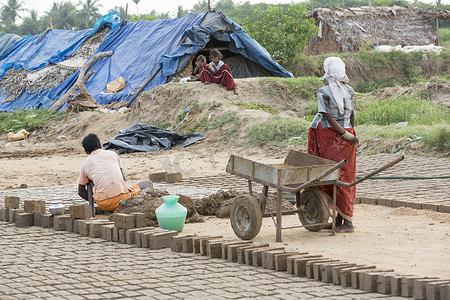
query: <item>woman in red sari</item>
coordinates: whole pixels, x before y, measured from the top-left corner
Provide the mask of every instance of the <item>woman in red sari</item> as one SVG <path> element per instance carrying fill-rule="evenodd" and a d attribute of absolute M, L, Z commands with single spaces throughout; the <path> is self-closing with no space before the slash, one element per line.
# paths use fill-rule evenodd
<path fill-rule="evenodd" d="M 227 90 L 232 90 L 236 87 L 233 79 L 231 70 L 230 70 L 229 66 L 221 61 L 222 55 L 217 49 L 210 50 L 210 58 L 211 62 L 209 64 L 205 63 L 202 65 L 200 73 L 200 79 L 202 83 L 217 83 L 221 85 L 226 87 Z"/>
<path fill-rule="evenodd" d="M 354 119 L 353 100 L 354 92 L 352 88 L 346 84 L 349 80 L 345 73 L 345 64 L 339 57 L 330 57 L 325 60 L 324 65 L 325 74 L 323 78 L 329 81 L 327 85 L 319 89 L 317 93 L 318 105 L 318 113 L 315 117 L 310 127 L 308 139 L 308 153 L 317 156 L 337 162 L 347 159 L 348 163 L 341 168 L 339 179 L 344 182 L 354 182 L 356 178 L 356 154 L 357 146 L 359 142 L 354 129 Z M 336 233 L 342 233 L 353 232 L 354 228 L 352 223 L 353 211 L 356 193 L 356 187 L 347 188 L 337 186 L 336 202 L 337 210 L 339 214 L 336 218 Z M 333 193 L 333 185 L 321 186 L 322 190 L 332 197 Z"/>

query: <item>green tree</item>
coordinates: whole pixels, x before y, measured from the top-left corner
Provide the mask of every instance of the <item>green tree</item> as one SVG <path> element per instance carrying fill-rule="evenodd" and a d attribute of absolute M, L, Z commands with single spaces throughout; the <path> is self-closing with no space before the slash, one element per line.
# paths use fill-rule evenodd
<path fill-rule="evenodd" d="M 186 16 L 189 12 L 188 10 L 184 10 L 182 6 L 180 5 L 179 4 L 177 11 L 177 18 L 180 18 Z"/>
<path fill-rule="evenodd" d="M 208 2 L 205 0 L 201 0 L 196 3 L 191 10 L 191 12 L 197 13 L 202 12 L 206 12 L 208 7 Z"/>
<path fill-rule="evenodd" d="M 307 18 L 307 5 L 303 4 L 291 4 L 285 7 L 277 6 L 270 6 L 265 10 L 255 10 L 252 15 L 244 19 L 243 27 L 251 37 L 258 41 L 261 45 L 267 49 L 274 59 L 282 61 L 283 63 L 290 62 L 293 58 L 307 47 L 308 40 L 318 32 L 318 29 L 313 18 Z"/>
<path fill-rule="evenodd" d="M 8 0 L 6 5 L 4 5 L 1 9 L 1 16 L 2 22 L 5 27 L 15 27 L 15 23 L 17 18 L 21 18 L 19 14 L 20 12 L 27 10 L 23 8 L 23 2 L 21 2 L 17 0 Z"/>
<path fill-rule="evenodd" d="M 60 29 L 65 29 L 70 30 L 77 29 L 80 24 L 77 17 L 75 5 L 70 2 L 66 1 L 62 1 L 58 3 L 54 1 L 52 8 L 47 13 L 47 18 L 52 18 L 52 22 L 53 28 Z"/>
<path fill-rule="evenodd" d="M 78 12 L 78 17 L 79 15 L 81 25 L 81 29 L 89 28 L 93 26 L 97 19 L 101 17 L 101 15 L 99 12 L 99 8 L 102 5 L 98 3 L 98 0 L 85 0 L 85 2 L 81 2 L 81 1 L 77 4 L 81 6 L 81 8 Z"/>
<path fill-rule="evenodd" d="M 234 0 L 219 0 L 215 6 L 215 9 L 221 11 L 226 15 L 231 12 L 235 9 L 235 5 L 233 1 Z"/>
<path fill-rule="evenodd" d="M 36 10 L 33 9 L 29 11 L 30 15 L 24 19 L 18 30 L 21 36 L 22 35 L 36 35 L 42 33 L 45 29 L 45 25 L 46 27 L 45 21 L 38 19 Z"/>

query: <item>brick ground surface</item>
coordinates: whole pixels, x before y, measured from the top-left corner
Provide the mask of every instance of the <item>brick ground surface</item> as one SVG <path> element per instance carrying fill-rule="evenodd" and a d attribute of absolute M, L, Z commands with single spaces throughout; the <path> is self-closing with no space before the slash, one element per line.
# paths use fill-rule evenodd
<path fill-rule="evenodd" d="M 76 234 L 37 227 L 22 228 L 0 221 L 0 299 L 181 299 L 346 299 L 403 299 L 354 289 L 349 289 L 304 278 L 296 277 L 286 273 L 232 263 L 222 259 L 210 259 L 204 256 L 171 252 L 170 249 L 150 250 L 129 245 L 110 242 L 100 239 L 81 236 Z"/>
<path fill-rule="evenodd" d="M 380 202 L 391 201 L 401 201 L 410 204 L 410 207 L 419 207 L 423 204 L 445 205 L 450 212 L 450 195 L 448 187 L 448 179 L 408 180 L 399 180 L 368 180 L 357 185 L 357 197 L 376 199 Z M 168 184 L 155 184 L 156 189 L 164 189 L 171 193 L 180 193 L 196 199 L 204 197 L 214 193 L 219 189 L 227 189 L 248 190 L 248 184 L 246 179 L 230 175 L 219 175 L 214 176 L 187 178 L 178 183 Z M 376 176 L 383 176 L 429 177 L 438 176 L 450 176 L 450 160 L 443 158 L 433 158 L 414 156 L 406 156 L 405 160 Z M 81 200 L 77 193 L 77 185 L 69 185 L 39 188 L 32 188 L 0 191 L 0 206 L 4 206 L 4 199 L 5 195 L 21 197 L 22 206 L 24 200 L 40 200 L 45 199 L 48 208 L 52 200 L 62 200 L 66 206 Z M 378 155 L 357 157 L 357 176 L 364 175 L 386 163 L 395 159 L 399 155 L 385 154 Z M 258 184 L 253 184 L 253 190 L 260 192 L 262 187 Z"/>

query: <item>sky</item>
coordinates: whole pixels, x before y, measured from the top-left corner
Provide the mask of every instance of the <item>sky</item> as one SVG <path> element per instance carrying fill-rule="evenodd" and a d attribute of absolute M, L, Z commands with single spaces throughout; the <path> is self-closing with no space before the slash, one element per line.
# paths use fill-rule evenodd
<path fill-rule="evenodd" d="M 161 13 L 169 12 L 171 17 L 175 17 L 178 6 L 180 5 L 185 9 L 190 9 L 200 0 L 140 0 L 137 8 L 135 3 L 131 0 L 99 0 L 98 2 L 103 6 L 99 9 L 101 14 L 106 14 L 111 9 L 116 6 L 121 6 L 125 8 L 126 4 L 128 4 L 128 10 L 130 14 L 136 14 L 138 8 L 139 15 L 154 10 Z M 45 11 L 49 10 L 54 2 L 59 2 L 64 0 L 20 0 L 24 4 L 23 6 L 28 9 L 36 9 L 41 17 Z M 241 0 L 243 1 L 235 0 L 234 4 L 240 4 L 248 1 L 252 4 L 264 2 L 263 3 L 273 4 L 288 3 L 294 2 L 297 3 L 303 1 L 281 0 Z M 450 4 L 450 0 L 441 0 L 441 4 Z M 435 3 L 435 0 L 421 0 L 422 2 Z M 3 5 L 7 3 L 7 0 L 0 0 L 0 4 Z M 75 4 L 79 2 L 79 0 L 71 0 L 69 1 Z M 214 2 L 219 0 L 211 0 L 211 6 L 214 7 Z"/>

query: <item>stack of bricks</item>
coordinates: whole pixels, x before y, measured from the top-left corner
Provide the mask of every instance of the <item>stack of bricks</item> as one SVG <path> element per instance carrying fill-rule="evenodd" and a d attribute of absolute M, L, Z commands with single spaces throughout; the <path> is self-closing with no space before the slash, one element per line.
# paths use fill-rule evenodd
<path fill-rule="evenodd" d="M 170 183 L 181 182 L 182 180 L 182 174 L 179 172 L 171 173 L 163 172 L 159 172 L 157 173 L 150 173 L 148 178 L 153 182 L 158 183 L 163 182 Z"/>
<path fill-rule="evenodd" d="M 9 196 L 5 196 L 5 206 L 4 208 L 0 208 L 0 221 L 8 222 L 13 223 L 15 222 L 15 217 L 16 213 L 20 212 L 24 212 L 19 209 L 20 202 L 20 198 L 19 197 Z"/>

